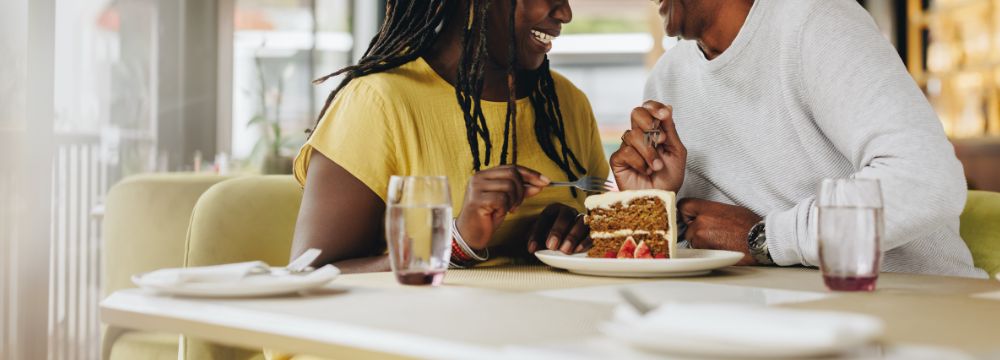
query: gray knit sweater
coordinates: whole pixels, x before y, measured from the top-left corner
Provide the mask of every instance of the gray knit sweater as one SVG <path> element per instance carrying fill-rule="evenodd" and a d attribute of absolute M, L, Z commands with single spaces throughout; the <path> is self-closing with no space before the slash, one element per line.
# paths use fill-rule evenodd
<path fill-rule="evenodd" d="M 959 217 L 967 197 L 963 170 L 932 108 L 907 72 L 894 48 L 884 39 L 865 10 L 852 0 L 756 0 L 748 19 L 730 48 L 709 62 L 693 41 L 683 41 L 660 58 L 646 86 L 646 98 L 673 105 L 679 135 L 688 149 L 687 174 L 679 197 L 695 197 L 743 206 L 765 217 L 769 250 L 777 264 L 818 266 L 815 196 L 822 178 L 878 178 L 883 186 L 885 230 L 883 271 L 985 277 L 987 273 L 974 267 L 970 253 L 959 234 Z"/>

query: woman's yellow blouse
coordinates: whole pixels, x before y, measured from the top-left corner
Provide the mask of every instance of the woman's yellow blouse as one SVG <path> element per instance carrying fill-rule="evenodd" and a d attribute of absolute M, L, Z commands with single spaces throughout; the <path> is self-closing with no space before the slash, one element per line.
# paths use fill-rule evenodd
<path fill-rule="evenodd" d="M 317 151 L 347 170 L 385 201 L 390 175 L 420 176 L 445 175 L 450 183 L 454 216 L 460 211 L 468 179 L 474 174 L 463 112 L 458 105 L 454 88 L 437 74 L 421 57 L 396 69 L 355 79 L 339 93 L 309 140 L 301 149 L 294 163 L 294 173 L 300 184 L 305 184 L 311 155 Z M 589 175 L 606 178 L 609 170 L 589 101 L 581 91 L 559 74 L 552 73 L 566 128 L 566 141 Z M 567 177 L 561 169 L 545 155 L 534 135 L 535 114 L 529 99 L 517 100 L 518 164 L 538 171 L 555 181 L 565 181 Z M 489 245 L 494 246 L 507 241 L 506 236 L 514 226 L 525 226 L 549 204 L 558 202 L 583 210 L 584 193 L 580 192 L 574 198 L 566 188 L 551 188 L 528 200 L 514 213 L 509 215 Z M 480 139 L 480 156 L 485 169 L 498 166 L 502 142 L 507 103 L 482 101 L 483 111 L 489 128 L 493 146 L 491 162 L 485 165 L 485 146 Z"/>

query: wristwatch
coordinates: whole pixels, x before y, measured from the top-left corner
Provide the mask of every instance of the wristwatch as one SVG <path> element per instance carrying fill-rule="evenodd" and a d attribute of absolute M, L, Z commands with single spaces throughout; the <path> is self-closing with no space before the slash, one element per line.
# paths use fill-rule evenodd
<path fill-rule="evenodd" d="M 773 265 L 774 262 L 769 252 L 767 243 L 765 227 L 765 221 L 761 221 L 752 227 L 748 235 L 748 245 L 751 257 L 760 265 Z"/>

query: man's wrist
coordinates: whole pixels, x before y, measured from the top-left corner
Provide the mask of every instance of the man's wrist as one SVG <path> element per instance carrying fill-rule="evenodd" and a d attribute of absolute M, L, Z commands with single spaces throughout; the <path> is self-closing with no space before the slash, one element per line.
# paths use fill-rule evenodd
<path fill-rule="evenodd" d="M 762 220 L 751 228 L 747 237 L 749 251 L 751 256 L 758 265 L 774 265 L 774 261 L 770 254 L 768 247 L 766 235 L 765 222 Z"/>

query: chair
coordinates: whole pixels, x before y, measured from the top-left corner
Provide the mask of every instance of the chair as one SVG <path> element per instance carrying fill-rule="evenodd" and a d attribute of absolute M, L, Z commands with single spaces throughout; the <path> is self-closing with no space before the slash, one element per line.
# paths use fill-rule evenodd
<path fill-rule="evenodd" d="M 290 254 L 291 242 L 302 196 L 302 189 L 292 176 L 254 176 L 234 179 L 219 183 L 203 194 L 195 206 L 189 228 L 186 255 L 184 265 L 191 267 L 257 260 L 261 260 L 273 266 L 286 265 Z M 213 344 L 195 339 L 184 338 L 185 359 L 254 359 L 262 357 L 259 349 L 241 349 Z"/>
<path fill-rule="evenodd" d="M 969 197 L 965 208 L 961 216 L 961 222 L 960 233 L 970 249 L 974 260 L 975 266 L 983 269 L 993 276 L 1000 272 L 1000 193 L 981 191 L 969 191 Z"/>
<path fill-rule="evenodd" d="M 127 178 L 112 187 L 106 197 L 103 223 L 102 298 L 115 291 L 134 287 L 130 279 L 131 275 L 161 268 L 184 266 L 186 233 L 193 208 L 201 195 L 213 185 L 230 178 L 225 176 L 185 174 L 144 174 Z M 179 334 L 110 331 L 104 335 L 103 358 L 120 359 L 176 359 Z"/>

